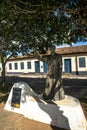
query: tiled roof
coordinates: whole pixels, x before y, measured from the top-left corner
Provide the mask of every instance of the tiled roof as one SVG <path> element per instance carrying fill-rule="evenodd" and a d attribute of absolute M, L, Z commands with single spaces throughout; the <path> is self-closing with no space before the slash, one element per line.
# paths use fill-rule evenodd
<path fill-rule="evenodd" d="M 13 60 L 25 59 L 30 58 L 34 58 L 34 56 L 30 56 L 24 55 L 22 56 L 12 57 L 8 60 L 12 60 L 15 59 Z"/>
<path fill-rule="evenodd" d="M 84 46 L 75 46 L 71 47 L 57 48 L 56 51 L 57 53 L 62 54 L 69 54 L 82 53 L 87 53 L 87 45 L 82 45 Z"/>
<path fill-rule="evenodd" d="M 83 45 L 85 46 L 78 46 L 68 47 L 58 48 L 56 49 L 56 53 L 63 55 L 66 54 L 64 55 L 69 54 L 74 54 L 83 53 L 87 53 L 87 45 Z M 34 56 L 33 55 L 29 56 L 23 55 L 25 56 L 17 56 L 15 59 L 14 57 L 10 58 L 10 60 L 17 59 L 15 60 L 20 59 L 34 58 Z M 48 53 L 49 55 L 49 52 Z"/>

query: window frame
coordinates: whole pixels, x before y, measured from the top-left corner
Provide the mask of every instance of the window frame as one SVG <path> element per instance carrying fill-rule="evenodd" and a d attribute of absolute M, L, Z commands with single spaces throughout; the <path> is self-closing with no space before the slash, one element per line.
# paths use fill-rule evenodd
<path fill-rule="evenodd" d="M 86 58 L 84 57 L 79 57 L 79 68 L 85 68 L 86 66 Z"/>
<path fill-rule="evenodd" d="M 31 62 L 29 60 L 27 63 L 27 69 L 31 69 Z"/>
<path fill-rule="evenodd" d="M 23 70 L 24 68 L 24 62 L 20 62 L 20 69 Z"/>
<path fill-rule="evenodd" d="M 17 70 L 18 70 L 18 63 L 16 61 L 14 64 L 14 69 Z"/>
<path fill-rule="evenodd" d="M 9 63 L 9 70 L 12 70 L 12 63 Z"/>

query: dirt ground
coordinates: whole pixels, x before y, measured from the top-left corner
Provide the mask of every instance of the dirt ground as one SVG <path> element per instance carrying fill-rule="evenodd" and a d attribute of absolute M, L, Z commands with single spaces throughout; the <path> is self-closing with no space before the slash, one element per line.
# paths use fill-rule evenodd
<path fill-rule="evenodd" d="M 27 118 L 26 118 L 22 115 L 12 112 L 10 112 L 6 110 L 4 110 L 5 103 L 0 103 L 0 130 L 42 130 L 40 129 L 45 130 L 64 130 L 66 129 L 62 129 L 57 127 L 53 127 L 53 126 L 38 122 L 38 121 L 31 120 Z M 87 105 L 86 107 L 83 103 L 82 106 L 86 119 L 87 119 Z"/>
<path fill-rule="evenodd" d="M 19 114 L 18 114 L 4 110 L 4 108 L 5 104 L 3 103 L 1 103 L 0 106 L 0 130 L 42 130 L 40 129 L 45 130 L 64 130 L 66 129 L 61 129 L 57 127 L 55 127 L 42 123 L 32 120 L 30 120 Z"/>
<path fill-rule="evenodd" d="M 57 127 L 55 127 L 42 123 L 32 120 L 30 120 L 19 114 L 18 114 L 4 110 L 5 103 L 0 103 L 0 130 L 42 130 L 40 129 L 45 130 L 43 129 L 48 130 L 63 130 L 65 129 L 61 129 Z M 24 79 L 20 78 L 14 77 L 10 79 L 9 77 L 7 81 L 9 82 L 10 80 L 12 83 L 22 81 L 26 81 L 28 83 L 29 81 L 29 85 L 35 90 L 35 92 L 39 93 L 41 93 L 43 91 L 44 81 L 45 79 L 42 80 L 41 78 L 40 80 L 35 78 L 36 79 L 30 78 L 31 79 L 27 78 Z M 86 106 L 83 102 L 81 105 L 82 105 L 83 110 L 86 117 L 87 120 L 87 105 Z M 75 90 L 74 94 L 76 93 L 77 96 L 77 92 L 75 88 L 74 87 L 74 92 Z M 84 91 L 86 95 L 87 95 L 86 91 Z M 69 89 L 69 94 L 71 94 L 70 91 Z M 38 89 L 40 91 L 38 92 L 37 91 Z M 80 95 L 79 93 L 78 95 Z M 86 103 L 87 104 L 87 100 Z M 71 81 L 70 82 L 71 84 Z M 72 93 L 72 90 L 71 91 Z"/>
<path fill-rule="evenodd" d="M 26 118 L 23 116 L 22 115 L 11 112 L 4 110 L 5 103 L 4 105 L 4 103 L 0 103 L 0 130 L 65 130 L 57 127 L 55 127 L 42 123 L 32 120 L 30 120 L 27 118 Z M 87 111 L 85 111 L 86 119 L 87 117 Z"/>
<path fill-rule="evenodd" d="M 32 120 L 30 120 L 27 118 L 26 118 L 22 115 L 15 113 L 4 110 L 5 103 L 4 105 L 4 103 L 0 103 L 0 130 L 42 130 L 40 129 L 45 130 L 63 130 L 65 129 L 61 129 L 57 127 L 55 127 L 42 123 Z M 82 105 L 82 107 L 84 111 L 86 118 L 87 120 L 87 107 L 86 109 L 84 105 Z"/>

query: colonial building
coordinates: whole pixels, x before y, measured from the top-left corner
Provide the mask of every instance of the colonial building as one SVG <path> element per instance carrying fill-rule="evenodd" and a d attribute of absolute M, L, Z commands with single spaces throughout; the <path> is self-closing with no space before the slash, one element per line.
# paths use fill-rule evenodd
<path fill-rule="evenodd" d="M 56 53 L 58 53 L 62 55 L 63 68 L 62 70 L 63 74 L 68 73 L 72 74 L 73 75 L 87 75 L 87 45 L 83 45 L 85 46 L 78 46 L 70 47 L 58 48 L 56 49 Z M 6 65 L 6 72 L 9 74 L 13 74 L 17 73 L 15 74 L 30 73 L 47 73 L 47 64 L 42 62 L 43 61 L 38 61 L 38 59 L 33 58 L 35 57 L 23 56 L 18 56 L 17 58 L 13 58 L 9 59 L 9 60 Z"/>
<path fill-rule="evenodd" d="M 71 47 L 69 47 L 57 49 L 57 52 L 62 55 L 63 67 L 63 73 L 70 73 L 76 75 L 86 75 L 87 73 L 87 45 L 83 46 Z"/>

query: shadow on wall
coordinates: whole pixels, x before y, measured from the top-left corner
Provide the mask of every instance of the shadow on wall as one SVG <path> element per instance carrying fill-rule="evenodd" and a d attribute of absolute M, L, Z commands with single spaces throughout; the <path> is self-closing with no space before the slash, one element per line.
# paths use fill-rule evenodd
<path fill-rule="evenodd" d="M 60 108 L 55 102 L 51 101 L 44 101 L 45 103 L 44 105 L 43 100 L 41 103 L 41 99 L 39 103 L 38 99 L 37 101 L 35 97 L 36 102 L 38 103 L 39 108 L 43 111 L 48 114 L 51 120 L 51 125 L 50 123 L 52 130 L 70 130 L 70 128 L 68 120 L 63 114 L 63 112 L 64 111 L 60 110 Z M 58 127 L 56 126 L 60 126 Z M 61 126 L 61 129 L 60 127 Z"/>
<path fill-rule="evenodd" d="M 14 86 L 14 87 L 21 88 L 22 88 L 21 99 L 21 103 L 26 104 L 24 103 L 29 103 L 29 97 L 31 96 L 31 100 L 30 101 L 37 101 L 34 103 L 38 105 L 35 106 L 37 107 L 33 109 L 35 109 L 34 112 L 32 107 L 33 116 L 35 113 L 38 117 L 35 116 L 35 118 L 38 118 L 35 120 L 49 124 L 50 123 L 52 129 L 55 130 L 70 130 L 70 128 L 68 120 L 63 114 L 63 111 L 59 109 L 61 108 L 54 102 L 52 101 L 47 100 L 49 101 L 45 101 L 38 97 L 40 96 L 34 92 L 27 83 L 23 82 L 17 82 L 19 83 L 15 83 Z M 58 127 L 62 127 L 63 128 L 58 128 Z"/>
<path fill-rule="evenodd" d="M 23 103 L 27 102 L 27 99 L 28 95 L 32 96 L 31 98 L 32 101 L 36 101 L 35 103 L 37 107 L 33 109 L 38 109 L 32 112 L 35 112 L 32 114 L 38 113 L 37 117 L 38 116 L 36 120 L 41 121 L 39 122 L 43 122 L 49 124 L 49 120 L 50 121 L 50 125 L 52 129 L 53 130 L 70 130 L 70 128 L 68 120 L 63 114 L 63 111 L 59 109 L 61 108 L 54 102 L 52 101 L 45 101 L 38 97 L 40 96 L 37 94 L 28 86 L 28 91 L 27 88 L 25 92 L 23 89 L 22 97 L 24 97 L 24 101 L 21 102 Z M 33 96 L 34 99 L 32 99 Z M 63 128 L 60 128 L 61 127 Z"/>

